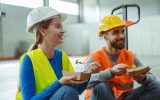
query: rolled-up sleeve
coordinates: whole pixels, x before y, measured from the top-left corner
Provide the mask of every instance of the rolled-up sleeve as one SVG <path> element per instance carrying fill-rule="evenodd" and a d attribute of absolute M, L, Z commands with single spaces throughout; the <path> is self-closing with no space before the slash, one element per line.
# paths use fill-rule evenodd
<path fill-rule="evenodd" d="M 88 87 L 92 87 L 98 83 L 99 82 L 105 81 L 104 82 L 114 77 L 111 73 L 109 68 L 105 70 L 98 73 L 92 74 L 90 79 L 89 82 Z M 94 62 L 94 61 L 90 56 L 88 59 L 88 63 L 90 63 Z"/>
<path fill-rule="evenodd" d="M 151 72 L 148 72 L 146 75 L 146 79 L 143 81 L 136 81 L 139 83 L 144 85 L 149 83 L 157 79 L 155 77 Z M 138 67 L 143 66 L 143 65 L 135 55 L 134 62 L 134 64 Z"/>

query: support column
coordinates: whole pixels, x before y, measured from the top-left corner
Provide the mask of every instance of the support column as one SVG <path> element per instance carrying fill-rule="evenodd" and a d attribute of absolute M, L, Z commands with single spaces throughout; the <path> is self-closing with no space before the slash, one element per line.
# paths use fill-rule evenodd
<path fill-rule="evenodd" d="M 83 23 L 84 22 L 83 9 L 83 0 L 76 0 L 78 1 L 79 11 L 79 23 Z"/>
<path fill-rule="evenodd" d="M 0 4 L 0 57 L 4 56 L 3 55 L 3 40 L 2 27 L 2 15 L 1 2 Z"/>
<path fill-rule="evenodd" d="M 43 0 L 43 5 L 45 6 L 49 6 L 49 0 Z"/>

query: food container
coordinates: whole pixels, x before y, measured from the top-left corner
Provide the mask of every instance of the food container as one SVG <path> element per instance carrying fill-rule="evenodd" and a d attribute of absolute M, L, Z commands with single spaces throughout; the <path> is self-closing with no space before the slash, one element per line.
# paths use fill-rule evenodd
<path fill-rule="evenodd" d="M 83 72 L 73 72 L 63 71 L 62 74 L 63 72 L 63 76 L 70 76 L 75 75 L 76 76 L 75 80 L 79 80 L 83 81 L 84 80 L 88 80 L 90 77 L 91 73 Z"/>

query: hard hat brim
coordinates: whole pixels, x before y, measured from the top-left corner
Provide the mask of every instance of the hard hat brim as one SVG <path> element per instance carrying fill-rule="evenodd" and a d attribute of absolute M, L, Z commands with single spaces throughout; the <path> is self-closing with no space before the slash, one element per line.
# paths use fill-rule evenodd
<path fill-rule="evenodd" d="M 118 27 L 121 27 L 126 28 L 128 26 L 125 24 L 122 25 L 122 24 L 119 25 L 115 26 L 109 29 L 107 27 L 105 28 L 100 32 L 99 33 L 99 37 L 102 37 L 103 36 L 102 32 L 108 32 L 108 31 Z"/>

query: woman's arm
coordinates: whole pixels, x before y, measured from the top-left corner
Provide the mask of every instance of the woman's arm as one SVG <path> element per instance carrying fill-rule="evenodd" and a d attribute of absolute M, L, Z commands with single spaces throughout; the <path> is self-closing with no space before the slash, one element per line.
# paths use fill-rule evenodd
<path fill-rule="evenodd" d="M 34 93 L 36 93 L 35 80 L 34 73 L 31 60 L 30 59 L 28 55 L 25 55 L 25 56 L 22 61 L 21 65 L 20 76 L 20 86 L 22 94 L 23 99 L 26 100 L 31 100 L 29 99 L 36 100 L 34 99 L 39 100 L 51 98 L 49 97 L 54 94 L 58 88 L 59 89 L 61 86 L 61 85 L 58 80 L 56 81 L 44 90 L 41 92 L 37 94 Z"/>
<path fill-rule="evenodd" d="M 62 51 L 62 67 L 63 71 L 67 71 L 74 72 L 73 66 L 72 65 L 68 57 L 64 51 Z M 87 87 L 89 79 L 88 81 L 80 84 L 72 84 L 68 86 L 70 86 L 77 90 L 80 95 Z"/>

